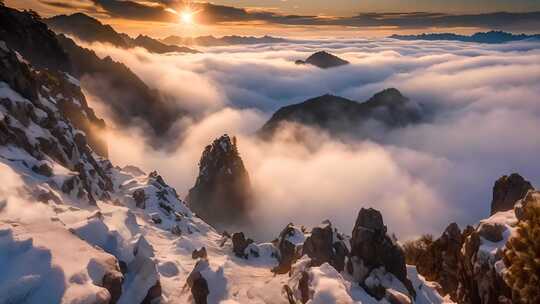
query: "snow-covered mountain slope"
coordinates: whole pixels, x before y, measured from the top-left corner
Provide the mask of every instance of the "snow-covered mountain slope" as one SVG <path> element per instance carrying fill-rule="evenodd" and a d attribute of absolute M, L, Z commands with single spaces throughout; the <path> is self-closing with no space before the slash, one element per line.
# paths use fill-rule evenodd
<path fill-rule="evenodd" d="M 274 243 L 256 243 L 239 234 L 219 233 L 193 213 L 157 172 L 145 173 L 133 166 L 122 168 L 114 166 L 107 158 L 106 144 L 101 134 L 104 124 L 87 104 L 76 79 L 64 72 L 36 69 L 4 42 L 0 41 L 0 174 L 2 181 L 0 188 L 0 303 L 312 303 L 374 303 L 379 301 L 397 303 L 440 303 L 444 301 L 412 268 L 406 268 L 404 262 L 371 257 L 368 264 L 361 263 L 366 253 L 351 247 L 347 243 L 366 241 L 401 258 L 400 249 L 388 236 L 380 215 L 375 227 L 369 217 L 358 221 L 352 238 L 342 235 L 326 223 L 309 231 L 293 225 L 287 226 Z"/>

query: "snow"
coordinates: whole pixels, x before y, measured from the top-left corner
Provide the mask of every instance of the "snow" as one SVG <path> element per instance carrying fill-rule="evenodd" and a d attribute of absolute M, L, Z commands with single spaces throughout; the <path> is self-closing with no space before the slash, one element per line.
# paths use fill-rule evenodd
<path fill-rule="evenodd" d="M 18 93 L 12 90 L 8 84 L 4 82 L 0 81 L 0 98 L 5 98 L 9 99 L 13 102 L 17 102 L 30 103 L 27 99 L 23 97 Z"/>
<path fill-rule="evenodd" d="M 65 73 L 66 79 L 72 84 L 79 87 L 81 86 L 80 81 L 68 73 Z"/>
<path fill-rule="evenodd" d="M 496 213 L 487 219 L 480 221 L 478 228 L 479 230 L 482 225 L 503 225 L 505 229 L 502 234 L 503 238 L 498 242 L 493 242 L 481 237 L 481 244 L 478 251 L 478 260 L 483 263 L 495 264 L 499 258 L 497 258 L 497 253 L 505 248 L 506 244 L 511 236 L 516 233 L 516 226 L 518 221 L 516 217 L 513 209 L 506 211 Z M 497 268 L 499 272 L 504 271 L 504 263 L 502 267 L 500 263 Z"/>

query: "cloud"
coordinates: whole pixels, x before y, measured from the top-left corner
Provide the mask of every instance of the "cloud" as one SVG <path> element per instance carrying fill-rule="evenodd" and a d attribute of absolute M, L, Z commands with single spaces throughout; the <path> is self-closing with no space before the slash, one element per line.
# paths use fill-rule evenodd
<path fill-rule="evenodd" d="M 97 52 L 123 62 L 144 78 L 150 86 L 164 89 L 183 98 L 176 100 L 200 112 L 201 119 L 177 124 L 186 134 L 182 143 L 175 142 L 174 152 L 155 151 L 141 143 L 136 130 L 113 130 L 111 136 L 111 157 L 115 163 L 139 165 L 147 170 L 157 169 L 183 196 L 192 187 L 198 170 L 197 163 L 205 145 L 224 133 L 237 135 L 241 154 L 250 173 L 259 201 L 253 215 L 259 224 L 248 232 L 264 240 L 274 236 L 290 221 L 311 226 L 327 218 L 349 234 L 358 211 L 362 206 L 381 209 L 390 230 L 396 232 L 401 239 L 424 233 L 440 233 L 449 222 L 456 221 L 463 227 L 488 216 L 493 182 L 504 173 L 519 172 L 536 185 L 540 185 L 540 164 L 536 161 L 540 145 L 537 134 L 540 129 L 540 109 L 538 105 L 540 69 L 540 43 L 520 42 L 498 45 L 487 45 L 445 41 L 424 43 L 386 39 L 313 39 L 280 44 L 221 47 L 210 48 L 201 54 L 171 56 L 96 47 Z M 267 143 L 260 142 L 252 135 L 278 107 L 330 92 L 361 102 L 385 87 L 395 87 L 408 97 L 427 106 L 435 113 L 431 120 L 422 124 L 378 134 L 375 140 L 347 142 L 336 141 L 318 130 L 307 130 L 311 140 L 308 146 L 284 140 Z M 350 61 L 352 65 L 323 71 L 309 66 L 296 66 L 293 60 L 305 58 L 311 53 L 324 48 Z M 125 146 L 134 147 L 127 152 Z"/>

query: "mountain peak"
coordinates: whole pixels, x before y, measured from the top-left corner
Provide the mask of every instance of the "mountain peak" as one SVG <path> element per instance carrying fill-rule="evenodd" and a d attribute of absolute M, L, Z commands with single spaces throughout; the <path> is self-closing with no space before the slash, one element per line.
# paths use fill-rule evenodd
<path fill-rule="evenodd" d="M 300 60 L 296 61 L 296 64 L 310 64 L 318 67 L 324 69 L 341 66 L 349 64 L 349 62 L 338 57 L 332 54 L 325 51 L 320 51 L 311 55 L 304 61 Z"/>
<path fill-rule="evenodd" d="M 247 222 L 247 213 L 252 203 L 253 193 L 249 176 L 238 151 L 236 137 L 230 137 L 226 134 L 215 140 L 204 149 L 199 164 L 199 175 L 193 188 L 190 190 L 186 200 L 194 212 L 206 221 L 211 224 L 221 228 L 236 224 Z"/>

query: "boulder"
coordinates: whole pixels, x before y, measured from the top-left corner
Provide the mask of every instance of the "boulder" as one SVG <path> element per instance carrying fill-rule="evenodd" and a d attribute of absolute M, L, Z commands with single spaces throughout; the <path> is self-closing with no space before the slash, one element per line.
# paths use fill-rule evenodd
<path fill-rule="evenodd" d="M 312 229 L 310 236 L 306 238 L 302 248 L 302 254 L 308 255 L 311 259 L 311 266 L 319 266 L 325 263 L 329 263 L 331 265 L 339 272 L 344 271 L 345 259 L 348 254 L 348 249 L 341 239 L 334 239 L 334 231 L 330 222 L 327 222 L 323 225 Z"/>
<path fill-rule="evenodd" d="M 237 257 L 245 258 L 246 259 L 248 258 L 248 254 L 245 253 L 246 248 L 254 241 L 250 239 L 246 239 L 243 232 L 238 232 L 240 233 L 234 233 L 232 237 L 233 249 L 233 251 Z"/>
<path fill-rule="evenodd" d="M 503 240 L 503 234 L 504 232 L 507 228 L 503 225 L 499 223 L 495 223 L 487 222 L 481 224 L 478 229 L 478 234 L 485 239 L 491 242 L 497 243 Z"/>
<path fill-rule="evenodd" d="M 122 286 L 124 278 L 121 272 L 115 271 L 108 271 L 104 276 L 102 280 L 102 284 L 104 288 L 108 290 L 110 295 L 110 304 L 116 304 L 119 299 L 122 293 Z"/>
<path fill-rule="evenodd" d="M 347 269 L 362 284 L 373 269 L 383 267 L 388 272 L 392 274 L 406 286 L 409 293 L 414 299 L 415 293 L 412 284 L 407 277 L 405 258 L 402 248 L 391 239 L 387 234 L 387 230 L 380 212 L 372 208 L 366 209 L 362 208 L 359 213 L 352 233 L 350 259 Z"/>
<path fill-rule="evenodd" d="M 207 259 L 207 252 L 205 247 L 202 247 L 202 248 L 198 250 L 196 248 L 192 253 L 192 259 Z"/>
<path fill-rule="evenodd" d="M 208 268 L 208 260 L 199 260 L 196 264 L 194 268 L 187 278 L 186 285 L 190 288 L 193 300 L 195 304 L 207 304 L 207 298 L 210 292 L 208 284 L 206 280 L 201 273 L 202 269 Z"/>
<path fill-rule="evenodd" d="M 292 265 L 299 257 L 300 248 L 296 244 L 291 241 L 299 235 L 296 234 L 302 233 L 296 229 L 292 223 L 284 228 L 275 242 L 279 253 L 278 258 L 279 264 L 275 267 L 271 271 L 277 274 L 283 274 L 288 273 L 291 269 Z M 303 238 L 303 232 L 301 236 Z"/>

